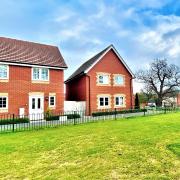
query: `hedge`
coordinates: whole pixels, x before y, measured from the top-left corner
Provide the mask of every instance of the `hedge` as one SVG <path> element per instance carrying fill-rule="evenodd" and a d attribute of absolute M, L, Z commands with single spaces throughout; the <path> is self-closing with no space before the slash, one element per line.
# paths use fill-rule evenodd
<path fill-rule="evenodd" d="M 0 125 L 4 125 L 13 124 L 28 123 L 29 123 L 29 119 L 27 118 L 15 118 L 14 120 L 12 119 L 0 119 Z"/>
<path fill-rule="evenodd" d="M 75 114 L 77 113 L 73 114 L 69 114 L 65 115 L 67 116 L 67 119 L 76 119 L 81 117 L 80 114 Z"/>
<path fill-rule="evenodd" d="M 59 116 L 51 115 L 53 116 L 48 116 L 46 117 L 46 121 L 48 121 L 59 120 Z"/>
<path fill-rule="evenodd" d="M 67 116 L 67 119 L 76 119 L 81 117 L 80 114 L 78 114 L 74 113 L 76 114 L 72 114 L 60 115 L 54 115 L 48 116 L 46 117 L 46 121 L 60 120 L 59 119 L 59 117 L 62 116 Z"/>
<path fill-rule="evenodd" d="M 94 117 L 99 116 L 112 115 L 119 114 L 134 113 L 143 112 L 147 112 L 147 110 L 145 109 L 131 109 L 133 110 L 128 110 L 114 111 L 107 111 L 101 112 L 103 111 L 100 112 L 98 112 L 92 113 L 93 118 Z"/>

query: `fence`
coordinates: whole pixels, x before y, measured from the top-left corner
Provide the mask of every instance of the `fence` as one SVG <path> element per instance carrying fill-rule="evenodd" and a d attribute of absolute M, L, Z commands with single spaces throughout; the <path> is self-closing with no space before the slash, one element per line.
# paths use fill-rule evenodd
<path fill-rule="evenodd" d="M 121 111 L 116 109 L 109 111 L 111 110 L 102 110 L 97 112 L 93 112 L 91 116 L 86 116 L 86 115 L 85 111 L 75 111 L 51 114 L 52 113 L 38 114 L 32 114 L 24 116 L 17 116 L 13 114 L 1 115 L 0 118 L 0 133 L 9 132 L 13 132 L 29 130 L 45 128 L 61 126 L 62 125 L 73 125 L 91 122 L 95 122 L 103 120 L 115 119 L 114 120 L 122 118 L 138 116 L 144 116 L 158 114 L 164 114 L 172 112 L 180 112 L 180 108 L 151 108 L 153 109 L 129 110 L 125 110 Z"/>

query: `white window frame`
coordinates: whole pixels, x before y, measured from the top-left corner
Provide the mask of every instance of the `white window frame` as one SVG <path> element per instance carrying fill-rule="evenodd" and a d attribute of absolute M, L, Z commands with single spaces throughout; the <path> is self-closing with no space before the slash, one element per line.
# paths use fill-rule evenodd
<path fill-rule="evenodd" d="M 0 66 L 6 66 L 7 68 L 7 77 L 3 78 L 4 77 L 0 77 L 0 80 L 8 80 L 9 78 L 9 65 L 4 64 L 0 64 Z"/>
<path fill-rule="evenodd" d="M 98 95 L 97 97 L 97 101 L 98 109 L 109 109 L 111 106 L 111 95 L 106 94 L 108 95 L 103 94 L 102 95 Z M 100 105 L 100 98 L 103 98 L 103 105 Z M 108 98 L 108 105 L 105 105 L 105 98 Z"/>
<path fill-rule="evenodd" d="M 113 77 L 114 75 L 113 79 L 114 83 L 113 82 L 114 86 L 125 86 L 125 76 L 121 74 L 114 74 Z M 118 84 L 116 81 L 116 77 L 120 77 L 123 78 L 123 83 L 122 84 Z"/>
<path fill-rule="evenodd" d="M 126 96 L 123 94 L 116 94 L 118 95 L 114 95 L 114 107 L 117 108 L 122 108 L 126 107 Z M 116 102 L 116 98 L 119 98 L 119 102 L 120 102 L 120 98 L 123 98 L 123 104 L 118 104 L 117 106 Z"/>
<path fill-rule="evenodd" d="M 55 108 L 56 106 L 56 95 L 49 95 L 49 107 L 51 108 Z M 51 99 L 52 96 L 54 99 L 54 105 L 51 105 L 50 99 Z"/>
<path fill-rule="evenodd" d="M 32 80 L 35 81 L 43 81 L 48 82 L 49 80 L 49 68 L 43 67 L 45 68 L 36 67 L 32 67 Z M 48 71 L 48 76 L 47 80 L 42 79 L 42 69 L 47 69 Z M 34 69 L 39 69 L 39 79 L 34 79 L 34 75 L 33 77 L 34 73 Z"/>
<path fill-rule="evenodd" d="M 108 73 L 102 73 L 104 72 L 100 73 L 101 72 L 97 73 L 97 85 L 107 86 L 108 85 L 109 87 L 110 83 L 110 74 Z M 99 79 L 100 76 L 104 77 L 102 76 L 107 76 L 108 78 L 108 82 L 100 82 Z"/>
<path fill-rule="evenodd" d="M 0 98 L 6 98 L 6 107 L 0 107 L 0 110 L 8 110 L 8 96 L 0 96 Z"/>

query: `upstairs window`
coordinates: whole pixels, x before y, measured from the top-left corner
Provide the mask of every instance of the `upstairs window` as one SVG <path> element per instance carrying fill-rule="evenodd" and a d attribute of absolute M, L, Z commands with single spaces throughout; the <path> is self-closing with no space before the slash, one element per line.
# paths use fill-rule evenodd
<path fill-rule="evenodd" d="M 48 69 L 44 68 L 40 69 L 43 70 L 41 72 L 41 76 L 42 80 L 48 80 Z"/>
<path fill-rule="evenodd" d="M 32 78 L 33 80 L 48 81 L 49 79 L 49 69 L 45 68 L 33 68 L 33 73 Z"/>
<path fill-rule="evenodd" d="M 123 75 L 114 75 L 114 85 L 121 86 L 123 86 L 125 84 L 124 77 Z"/>
<path fill-rule="evenodd" d="M 98 74 L 97 79 L 98 77 L 97 83 L 100 85 L 109 85 L 110 83 L 110 75 L 108 74 Z"/>
<path fill-rule="evenodd" d="M 8 79 L 8 65 L 0 65 L 0 79 Z"/>

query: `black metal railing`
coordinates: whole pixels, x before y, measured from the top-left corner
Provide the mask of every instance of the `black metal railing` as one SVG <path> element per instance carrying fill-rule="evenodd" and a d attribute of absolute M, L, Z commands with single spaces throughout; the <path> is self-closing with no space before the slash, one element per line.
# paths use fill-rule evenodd
<path fill-rule="evenodd" d="M 29 130 L 47 128 L 51 127 L 55 127 L 63 125 L 75 125 L 84 123 L 93 122 L 104 120 L 116 120 L 122 118 L 137 116 L 147 116 L 158 114 L 164 114 L 172 112 L 180 112 L 180 108 L 151 108 L 147 109 L 142 109 L 138 110 L 134 109 L 124 110 L 115 109 L 107 110 L 103 110 L 93 111 L 90 116 L 87 112 L 83 111 L 72 111 L 64 112 L 52 113 L 34 114 L 24 115 L 22 116 L 11 114 L 0 115 L 0 133 L 7 132 L 13 132 Z"/>

